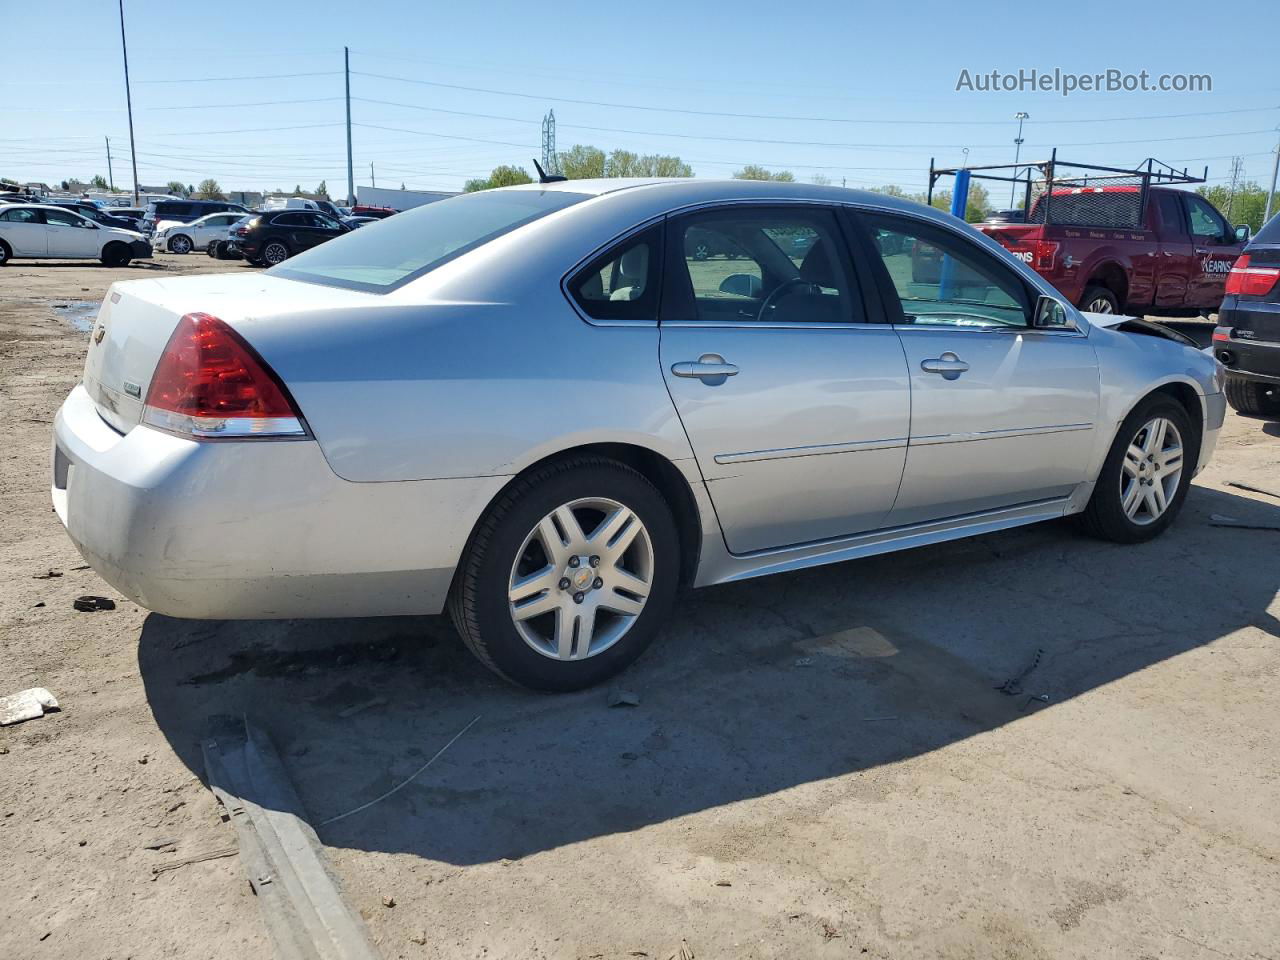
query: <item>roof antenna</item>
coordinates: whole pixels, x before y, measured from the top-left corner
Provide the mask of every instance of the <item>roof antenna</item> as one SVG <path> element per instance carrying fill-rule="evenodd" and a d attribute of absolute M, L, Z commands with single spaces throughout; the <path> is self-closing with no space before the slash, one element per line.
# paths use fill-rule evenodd
<path fill-rule="evenodd" d="M 550 175 L 545 172 L 538 160 L 535 157 L 532 161 L 539 176 L 539 182 L 543 184 L 555 182 L 567 181 L 567 177 L 562 175 L 554 174 Z"/>

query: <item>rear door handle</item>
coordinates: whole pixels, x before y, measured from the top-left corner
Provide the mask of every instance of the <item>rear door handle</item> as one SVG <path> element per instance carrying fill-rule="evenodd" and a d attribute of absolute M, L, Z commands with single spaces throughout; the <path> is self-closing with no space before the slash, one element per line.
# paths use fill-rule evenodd
<path fill-rule="evenodd" d="M 736 365 L 726 362 L 723 357 L 716 354 L 704 354 L 696 361 L 676 362 L 671 369 L 674 376 L 685 378 L 697 378 L 705 380 L 719 378 L 719 382 L 723 382 L 723 378 L 736 375 L 740 370 Z"/>
<path fill-rule="evenodd" d="M 938 358 L 926 359 L 921 362 L 921 369 L 926 372 L 939 374 L 948 380 L 954 380 L 969 369 L 969 364 L 958 357 L 955 353 L 949 351 L 944 353 Z"/>

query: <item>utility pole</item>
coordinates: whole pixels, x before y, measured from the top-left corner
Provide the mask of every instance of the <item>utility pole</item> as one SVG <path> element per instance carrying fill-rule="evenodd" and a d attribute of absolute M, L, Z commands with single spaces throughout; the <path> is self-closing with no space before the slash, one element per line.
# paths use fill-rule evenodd
<path fill-rule="evenodd" d="M 374 164 L 371 160 L 370 164 L 371 178 L 371 186 L 376 187 L 376 177 L 374 171 Z"/>
<path fill-rule="evenodd" d="M 1278 174 L 1280 174 L 1280 141 L 1278 141 L 1276 148 L 1276 156 L 1273 167 L 1273 173 L 1270 190 L 1268 196 L 1263 220 L 1263 224 L 1269 221 L 1276 198 L 1277 182 Z"/>
<path fill-rule="evenodd" d="M 346 99 L 346 125 L 347 145 L 348 187 L 347 206 L 353 206 L 355 202 L 353 166 L 351 109 L 350 90 L 349 48 L 344 47 L 344 64 Z"/>
<path fill-rule="evenodd" d="M 1228 200 L 1225 213 L 1225 218 L 1230 221 L 1232 212 L 1237 185 L 1241 176 L 1243 169 L 1243 158 L 1240 156 L 1233 156 L 1231 166 L 1231 179 Z"/>
<path fill-rule="evenodd" d="M 136 150 L 132 115 L 131 98 L 123 5 L 123 0 L 119 0 L 119 9 L 121 29 L 122 48 L 130 138 L 130 147 L 133 177 L 133 203 L 136 208 L 139 202 L 139 190 L 136 159 Z"/>
<path fill-rule="evenodd" d="M 109 176 L 108 178 L 110 191 L 114 192 L 114 181 L 112 169 L 112 161 L 109 137 L 104 137 L 106 145 L 106 150 Z"/>
<path fill-rule="evenodd" d="M 1016 191 L 1017 185 L 1016 180 L 1017 174 L 1017 166 L 1020 159 L 1020 148 L 1024 141 L 1022 134 L 1024 121 L 1031 118 L 1029 113 L 1020 111 L 1015 114 L 1014 119 L 1018 120 L 1018 131 L 1015 141 L 1015 162 L 1013 175 L 1016 181 L 1011 184 L 1010 208 L 1012 208 L 1015 202 Z"/>

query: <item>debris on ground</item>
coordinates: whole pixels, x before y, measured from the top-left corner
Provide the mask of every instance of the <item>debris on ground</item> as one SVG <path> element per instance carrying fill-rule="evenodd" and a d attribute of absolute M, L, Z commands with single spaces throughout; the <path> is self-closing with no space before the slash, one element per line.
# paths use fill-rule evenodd
<path fill-rule="evenodd" d="M 715 885 L 718 887 L 731 887 L 732 885 L 731 881 L 723 879 L 716 881 Z"/>
<path fill-rule="evenodd" d="M 428 941 L 427 932 L 424 930 L 408 937 L 409 942 L 419 945 L 425 945 Z"/>
<path fill-rule="evenodd" d="M 671 954 L 668 960 L 695 960 L 695 956 L 692 948 L 688 945 L 687 940 L 682 940 L 679 948 L 675 953 Z"/>
<path fill-rule="evenodd" d="M 1015 696 L 1023 693 L 1022 683 L 1025 679 L 1039 664 L 1043 655 L 1043 649 L 1037 649 L 1029 664 L 1021 671 L 994 688 L 1007 696 Z"/>
<path fill-rule="evenodd" d="M 799 657 L 794 662 L 794 667 L 807 667 L 812 665 L 814 661 L 812 657 Z"/>
<path fill-rule="evenodd" d="M 47 572 L 45 573 L 33 575 L 33 579 L 44 580 L 58 578 L 63 576 L 62 572 L 53 568 L 48 568 Z"/>
<path fill-rule="evenodd" d="M 0 726 L 10 725 L 41 717 L 47 712 L 60 710 L 57 699 L 45 688 L 30 688 L 0 699 Z"/>
<path fill-rule="evenodd" d="M 1278 492 L 1267 489 L 1236 481 L 1226 481 L 1224 485 L 1252 492 L 1259 493 L 1280 499 L 1280 492 Z"/>
<path fill-rule="evenodd" d="M 176 847 L 178 840 L 177 838 L 166 838 L 164 839 L 156 840 L 144 845 L 143 849 L 158 851 L 166 847 Z"/>
<path fill-rule="evenodd" d="M 109 598 L 91 595 L 77 597 L 73 602 L 73 607 L 78 611 L 84 612 L 107 611 L 114 610 L 116 606 L 114 601 Z"/>
<path fill-rule="evenodd" d="M 1210 526 L 1254 530 L 1280 531 L 1280 524 L 1253 523 L 1218 514 L 1212 514 L 1210 518 Z"/>
<path fill-rule="evenodd" d="M 394 896 L 384 896 L 382 899 L 383 906 L 390 909 L 395 907 L 397 902 Z"/>
<path fill-rule="evenodd" d="M 338 712 L 338 718 L 345 719 L 371 708 L 386 705 L 388 701 L 385 697 L 377 696 L 365 701 L 348 707 Z"/>
<path fill-rule="evenodd" d="M 153 880 L 162 873 L 171 871 L 197 863 L 239 855 L 239 847 L 233 846 L 214 850 L 173 861 L 169 861 L 152 867 L 152 876 Z"/>
<path fill-rule="evenodd" d="M 838 931 L 836 927 L 827 921 L 822 921 L 822 931 L 824 939 L 829 940 L 839 938 L 842 936 Z"/>
<path fill-rule="evenodd" d="M 629 706 L 638 706 L 641 701 L 640 695 L 632 691 L 620 689 L 614 689 L 609 693 L 608 704 L 609 707 Z"/>

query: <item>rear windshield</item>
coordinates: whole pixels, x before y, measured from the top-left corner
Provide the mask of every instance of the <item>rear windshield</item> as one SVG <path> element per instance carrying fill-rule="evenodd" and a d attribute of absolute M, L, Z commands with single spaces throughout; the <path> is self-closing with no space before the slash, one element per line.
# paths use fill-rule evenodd
<path fill-rule="evenodd" d="M 356 230 L 295 256 L 269 272 L 291 279 L 371 292 L 388 292 L 473 249 L 530 222 L 586 199 L 588 195 L 567 192 L 518 190 L 512 191 L 482 191 L 433 202 L 387 218 L 373 227 Z"/>
<path fill-rule="evenodd" d="M 1262 243 L 1273 244 L 1280 244 L 1280 213 L 1276 213 L 1266 224 L 1264 224 L 1256 236 L 1256 240 Z"/>

